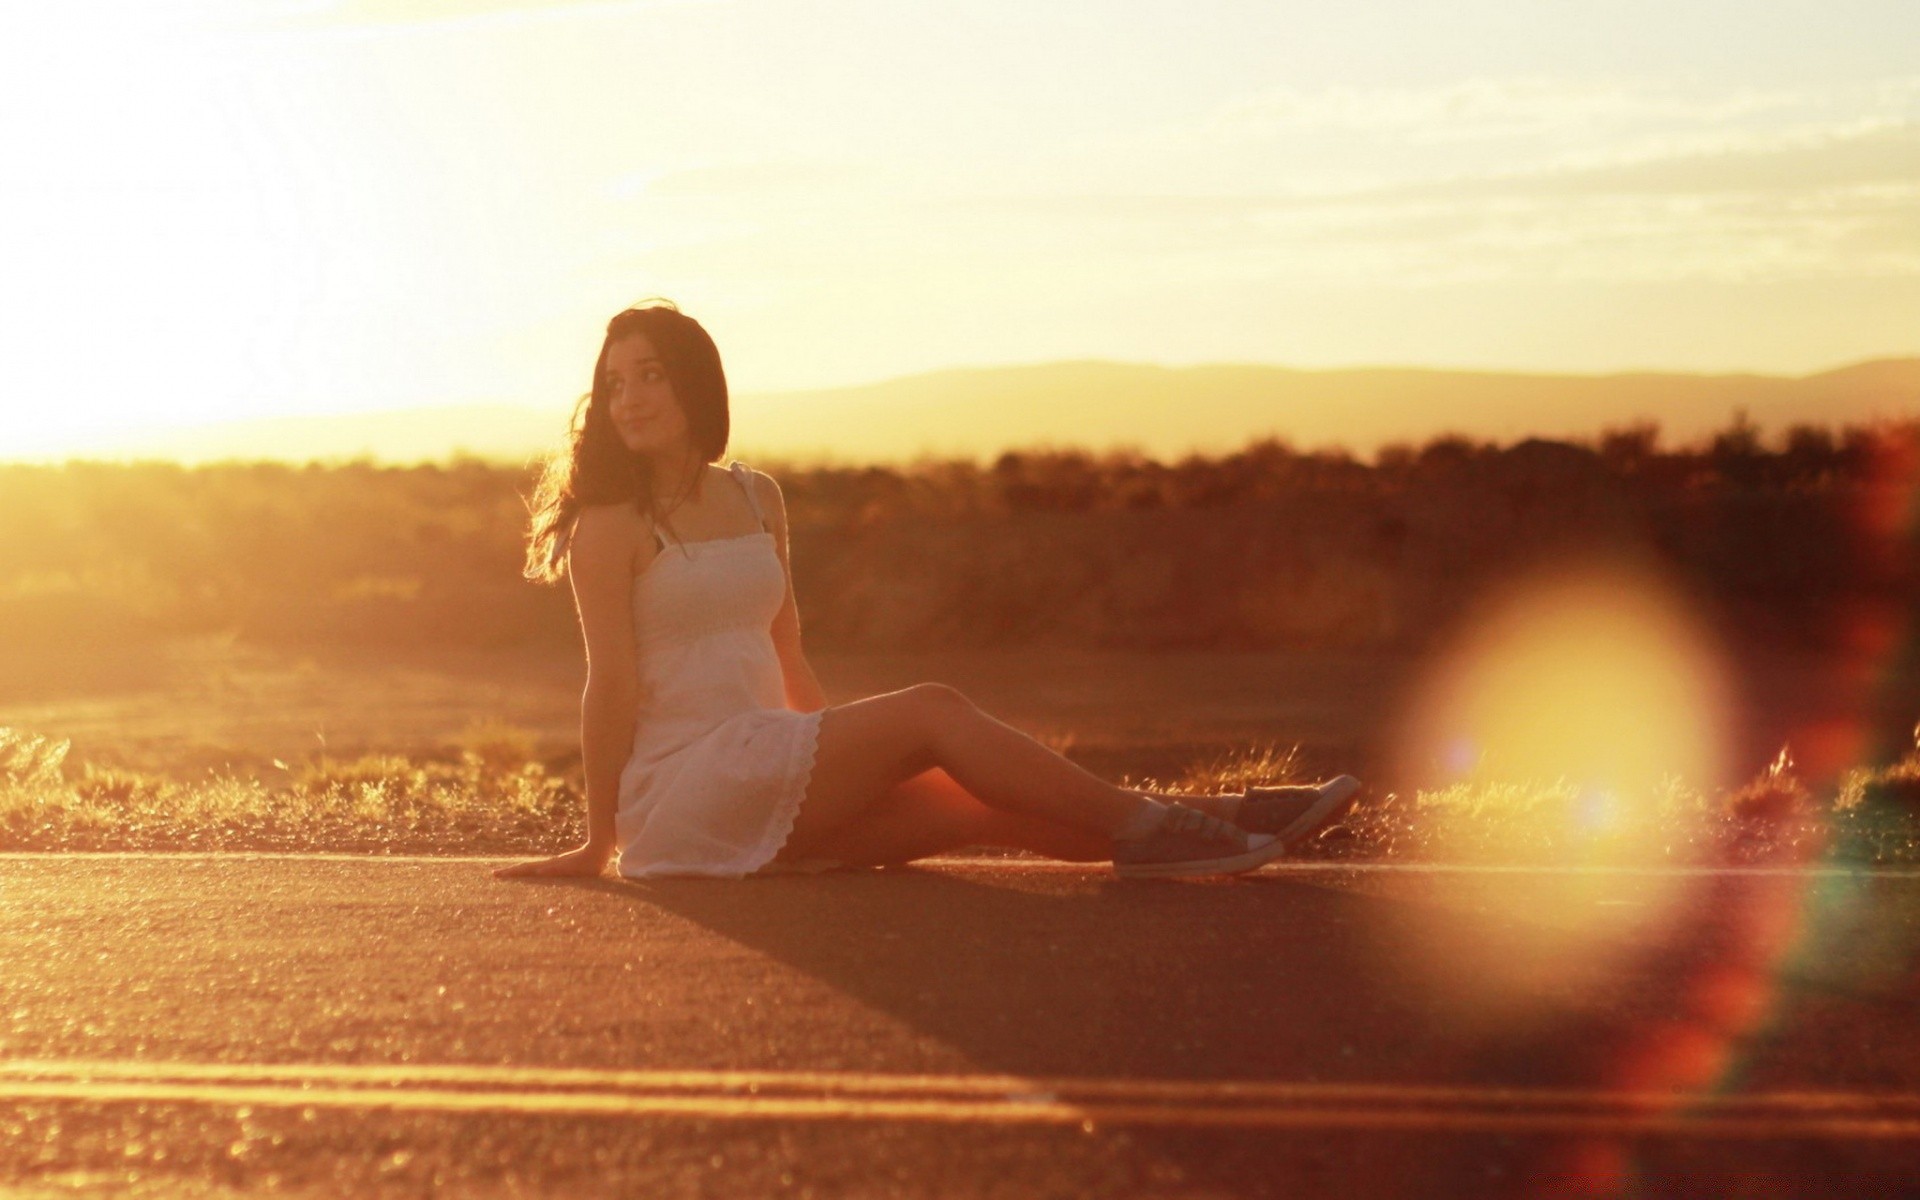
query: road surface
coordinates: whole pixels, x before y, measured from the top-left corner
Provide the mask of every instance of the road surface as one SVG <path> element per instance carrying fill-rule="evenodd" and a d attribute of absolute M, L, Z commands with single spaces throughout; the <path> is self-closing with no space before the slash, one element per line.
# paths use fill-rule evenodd
<path fill-rule="evenodd" d="M 1920 942 L 1920 873 L 1782 869 L 1616 871 L 1281 865 L 1234 881 L 1120 882 L 1098 867 L 960 858 L 909 868 L 740 881 L 495 881 L 488 860 L 265 856 L 0 856 L 0 1187 L 15 1195 L 288 1195 L 1083 1196 L 1920 1195 L 1920 1057 L 1912 951 Z"/>

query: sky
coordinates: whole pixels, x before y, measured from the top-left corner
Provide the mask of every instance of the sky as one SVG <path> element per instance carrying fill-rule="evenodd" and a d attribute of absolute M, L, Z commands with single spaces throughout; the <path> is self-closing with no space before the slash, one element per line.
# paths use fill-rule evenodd
<path fill-rule="evenodd" d="M 565 407 L 584 390 L 607 317 L 648 296 L 669 296 L 714 332 L 737 393 L 833 386 L 949 367 L 1069 360 L 1431 366 L 1593 372 L 1643 369 L 1807 373 L 1870 357 L 1920 354 L 1920 6 L 1909 0 L 1426 0 L 902 3 L 700 0 L 463 3 L 452 0 L 0 0 L 0 458 L 84 451 L 144 431 L 248 417 L 480 403 Z"/>

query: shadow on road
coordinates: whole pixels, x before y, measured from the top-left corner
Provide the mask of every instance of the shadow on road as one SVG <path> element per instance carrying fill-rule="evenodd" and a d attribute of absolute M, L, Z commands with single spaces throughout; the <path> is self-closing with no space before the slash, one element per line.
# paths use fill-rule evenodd
<path fill-rule="evenodd" d="M 1068 888 L 987 884 L 942 871 L 907 867 L 716 886 L 702 881 L 604 882 L 807 973 L 961 1051 L 983 1071 L 1041 1075 L 1107 1075 L 1143 1078 L 1268 1078 L 1337 1073 L 1342 1036 L 1380 1033 L 1366 998 L 1370 974 L 1363 943 L 1328 933 L 1365 920 L 1369 900 L 1289 882 L 1213 885 L 1101 882 Z"/>
<path fill-rule="evenodd" d="M 1783 964 L 1801 929 L 1804 883 L 1789 877 L 1706 876 L 1679 886 L 1663 921 L 1595 954 L 1593 963 L 1509 962 L 1530 995 L 1500 1020 L 1473 1022 L 1422 989 L 1434 959 L 1458 954 L 1461 970 L 1527 955 L 1554 914 L 1528 912 L 1523 884 L 1502 885 L 1498 920 L 1448 920 L 1458 901 L 1442 889 L 1392 896 L 1274 876 L 1205 883 L 1148 883 L 1011 872 L 988 882 L 939 869 L 901 868 L 731 883 L 673 880 L 578 883 L 672 913 L 792 967 L 958 1051 L 982 1072 L 1145 1079 L 1220 1079 L 1600 1088 L 1671 1094 L 1661 1110 L 1683 1112 L 1690 1098 L 1726 1084 L 1792 999 L 1781 991 Z M 1604 1195 L 1698 1165 L 1698 1145 L 1680 1139 L 1292 1130 L 1250 1134 L 1147 1128 L 1108 1133 L 1177 1178 L 1237 1195 L 1351 1189 L 1357 1194 Z M 1878 1153 L 1815 1141 L 1777 1141 L 1760 1154 L 1787 1163 L 1821 1160 L 1840 1177 L 1877 1178 Z M 1431 929 L 1427 975 L 1409 969 L 1406 929 Z"/>
<path fill-rule="evenodd" d="M 1382 901 L 1274 878 L 1224 883 L 1136 883 L 1028 877 L 979 881 L 940 870 L 891 868 L 869 872 L 755 879 L 744 885 L 680 879 L 595 884 L 695 922 L 809 975 L 956 1050 L 980 1071 L 1018 1075 L 1086 1075 L 1132 1079 L 1359 1079 L 1399 1065 L 1423 1037 L 1418 1010 L 1380 992 L 1389 973 L 1368 930 Z M 1129 1129 L 1097 1133 L 1136 1162 L 1139 1179 L 1171 1179 L 1229 1194 L 1296 1194 L 1299 1187 L 1330 1191 L 1360 1160 L 1324 1134 Z"/>
<path fill-rule="evenodd" d="M 1311 1081 L 1456 1081 L 1475 1072 L 1482 1048 L 1407 988 L 1390 943 L 1378 936 L 1407 902 L 1274 877 L 1200 883 L 1154 883 L 1012 875 L 984 883 L 943 870 L 910 867 L 731 883 L 682 880 L 583 883 L 668 911 L 792 967 L 958 1051 L 982 1072 L 1034 1076 Z M 1435 1167 L 1436 1134 L 1393 1135 L 1419 1144 L 1420 1153 L 1379 1155 L 1380 1135 L 1335 1130 L 1219 1131 L 1153 1127 L 1100 1133 L 1140 1161 L 1141 1178 L 1168 1178 L 1231 1195 L 1335 1192 L 1357 1186 L 1362 1194 L 1486 1194 L 1488 1163 L 1513 1156 L 1482 1136 Z"/>

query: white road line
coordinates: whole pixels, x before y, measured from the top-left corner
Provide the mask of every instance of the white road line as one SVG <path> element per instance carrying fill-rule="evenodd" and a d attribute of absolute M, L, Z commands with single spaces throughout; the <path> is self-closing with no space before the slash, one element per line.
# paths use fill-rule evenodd
<path fill-rule="evenodd" d="M 250 1064 L 24 1060 L 0 1063 L 0 1102 L 163 1103 L 319 1109 L 602 1116 L 1254 1128 L 1321 1128 L 1453 1132 L 1641 1134 L 1727 1138 L 1799 1137 L 1920 1140 L 1920 1094 L 1874 1092 L 1788 1092 L 1741 1095 L 1704 1095 L 1576 1089 L 952 1075 L 893 1075 L 851 1072 L 663 1071 L 500 1067 L 447 1064 Z"/>
<path fill-rule="evenodd" d="M 1614 865 L 1494 864 L 1471 863 L 1314 860 L 1270 863 L 1252 874 L 1395 874 L 1642 876 L 1711 877 L 1768 876 L 1920 879 L 1920 868 L 1824 866 L 1820 867 L 1715 866 L 1651 864 L 1642 866 Z M 1008 867 L 1031 871 L 1106 872 L 1101 864 L 1073 863 L 1042 859 L 1004 859 L 988 857 L 951 857 L 923 860 L 914 866 L 976 869 Z"/>
<path fill-rule="evenodd" d="M 1920 1110 L 1920 1093 L 1893 1091 L 1790 1091 L 1700 1094 L 1650 1090 L 1215 1079 L 1207 1080 L 989 1074 L 942 1074 L 809 1070 L 735 1070 L 557 1067 L 445 1063 L 261 1063 L 134 1060 L 0 1059 L 0 1083 L 11 1079 L 140 1080 L 307 1083 L 316 1082 L 359 1087 L 434 1085 L 503 1087 L 747 1091 L 769 1090 L 882 1093 L 939 1093 L 997 1097 L 1065 1096 L 1201 1102 L 1206 1100 L 1391 1102 L 1668 1107 L 1680 1102 L 1722 1110 L 1803 1109 Z"/>
<path fill-rule="evenodd" d="M 1920 867 L 1822 866 L 1584 865 L 1315 860 L 1269 863 L 1252 875 L 1393 874 L 1430 875 L 1563 875 L 1621 877 L 1792 877 L 1868 879 L 1920 879 Z M 274 861 L 412 865 L 431 864 L 505 864 L 525 860 L 529 855 L 439 855 L 318 852 L 192 851 L 78 852 L 0 851 L 0 861 L 200 861 L 212 863 Z M 1078 863 L 1036 858 L 977 856 L 952 856 L 923 859 L 911 864 L 912 869 L 1077 874 L 1111 877 L 1104 863 Z M 776 874 L 770 878 L 808 877 L 808 873 Z M 672 882 L 659 877 L 635 882 Z"/>

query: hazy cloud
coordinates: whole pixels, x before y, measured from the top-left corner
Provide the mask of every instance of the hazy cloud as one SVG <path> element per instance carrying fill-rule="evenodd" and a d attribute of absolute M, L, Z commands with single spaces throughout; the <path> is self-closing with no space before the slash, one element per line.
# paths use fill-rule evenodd
<path fill-rule="evenodd" d="M 1690 96 L 1669 85 L 1576 82 L 1544 78 L 1468 80 L 1428 89 L 1336 87 L 1317 92 L 1281 90 L 1230 105 L 1207 120 L 1213 132 L 1245 137 L 1297 130 L 1365 131 L 1413 135 L 1442 141 L 1534 135 L 1570 125 L 1612 120 L 1715 122 L 1793 108 L 1799 101 L 1790 93 L 1744 90 L 1717 96 Z"/>
<path fill-rule="evenodd" d="M 1430 89 L 1341 87 L 1309 92 L 1283 89 L 1231 104 L 1204 119 L 1204 128 L 1219 137 L 1262 138 L 1297 131 L 1361 132 L 1435 141 L 1457 141 L 1530 137 L 1576 128 L 1588 131 L 1609 126 L 1652 125 L 1668 128 L 1735 126 L 1761 118 L 1824 116 L 1836 112 L 1887 116 L 1920 114 L 1920 76 L 1819 88 L 1703 90 L 1662 81 L 1618 80 L 1590 81 L 1528 77 L 1508 79 L 1469 79 Z"/>
<path fill-rule="evenodd" d="M 1920 275 L 1920 77 L 1816 89 L 1711 93 L 1652 86 L 1556 86 L 1536 79 L 1425 90 L 1342 90 L 1233 110 L 1262 117 L 1261 144 L 1244 145 L 1234 174 L 1184 170 L 1183 147 L 1199 144 L 1216 160 L 1222 148 L 1191 125 L 1178 137 L 1158 129 L 1132 148 L 1134 159 L 1168 164 L 1153 174 L 1160 187 L 1038 189 L 987 195 L 948 194 L 935 202 L 944 220 L 969 223 L 982 239 L 1011 230 L 1053 229 L 1057 245 L 1033 239 L 1050 258 L 1093 250 L 1126 258 L 1132 271 L 1247 279 L 1268 276 L 1402 287 L 1487 280 L 1669 281 Z M 1443 124 L 1461 141 L 1428 158 L 1400 150 Z M 1340 176 L 1301 181 L 1294 163 L 1344 152 Z M 1335 150 L 1295 141 L 1337 127 L 1350 132 Z M 1205 127 L 1218 134 L 1232 123 L 1211 117 Z M 1561 126 L 1582 137 L 1544 138 Z M 1611 131 L 1600 129 L 1613 117 L 1632 120 Z"/>
<path fill-rule="evenodd" d="M 743 163 L 710 165 L 647 175 L 642 187 L 633 187 L 631 181 L 624 185 L 628 195 L 642 191 L 654 197 L 751 197 L 763 199 L 790 198 L 793 193 L 816 194 L 820 191 L 867 185 L 872 177 L 869 169 L 845 163 L 817 161 L 797 162 L 760 161 Z"/>
<path fill-rule="evenodd" d="M 174 9 L 193 22 L 253 30 L 362 30 L 429 28 L 442 29 L 485 28 L 624 13 L 670 5 L 717 3 L 721 0 L 175 0 Z"/>
<path fill-rule="evenodd" d="M 1568 164 L 1540 169 L 1407 185 L 1393 190 L 1405 195 L 1493 195 L 1644 194 L 1689 195 L 1734 192 L 1783 193 L 1869 184 L 1920 182 L 1920 119 L 1905 121 L 1873 122 L 1835 130 L 1795 131 L 1741 138 L 1738 142 L 1677 153 L 1633 155 L 1594 165 Z"/>

